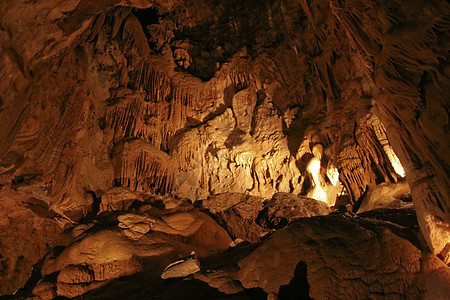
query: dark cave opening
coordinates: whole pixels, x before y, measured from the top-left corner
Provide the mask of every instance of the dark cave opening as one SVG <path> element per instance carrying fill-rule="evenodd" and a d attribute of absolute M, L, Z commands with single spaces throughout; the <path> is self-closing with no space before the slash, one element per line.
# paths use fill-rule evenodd
<path fill-rule="evenodd" d="M 136 8 L 132 10 L 133 14 L 137 17 L 143 28 L 145 33 L 147 31 L 146 29 L 148 25 L 155 24 L 159 24 L 160 20 L 160 14 L 158 13 L 158 9 L 155 7 L 150 7 L 146 9 L 136 9 Z"/>

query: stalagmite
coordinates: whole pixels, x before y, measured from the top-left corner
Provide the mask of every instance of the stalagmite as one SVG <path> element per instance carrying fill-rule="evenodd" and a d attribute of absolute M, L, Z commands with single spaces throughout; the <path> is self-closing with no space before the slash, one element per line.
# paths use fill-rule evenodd
<path fill-rule="evenodd" d="M 313 157 L 309 163 L 307 168 L 313 179 L 314 186 L 312 190 L 312 191 L 309 192 L 308 196 L 317 200 L 324 201 L 322 202 L 328 203 L 328 200 L 325 192 L 322 187 L 321 183 L 320 174 L 320 170 L 321 166 L 319 158 Z"/>

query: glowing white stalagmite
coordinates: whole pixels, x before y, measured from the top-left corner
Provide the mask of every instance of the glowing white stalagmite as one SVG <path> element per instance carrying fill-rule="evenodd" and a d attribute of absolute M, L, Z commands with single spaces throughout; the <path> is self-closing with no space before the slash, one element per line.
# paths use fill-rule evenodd
<path fill-rule="evenodd" d="M 377 137 L 377 138 L 383 147 L 383 149 L 388 157 L 392 166 L 393 167 L 395 172 L 402 177 L 406 175 L 403 167 L 401 164 L 399 159 L 395 153 L 391 145 L 388 140 L 385 127 L 384 126 L 378 118 L 374 115 L 372 115 L 373 123 L 373 128 Z"/>
<path fill-rule="evenodd" d="M 328 169 L 327 171 L 327 175 L 330 181 L 333 185 L 333 186 L 337 186 L 339 183 L 339 174 L 338 170 L 335 166 L 331 165 Z"/>
<path fill-rule="evenodd" d="M 327 199 L 327 195 L 325 191 L 323 189 L 320 183 L 320 170 L 321 164 L 319 160 L 315 157 L 313 157 L 310 161 L 307 168 L 308 171 L 312 176 L 314 184 L 314 188 L 308 193 L 308 197 L 321 201 L 328 203 Z"/>
<path fill-rule="evenodd" d="M 393 150 L 393 148 L 389 145 L 384 145 L 383 147 L 396 173 L 402 177 L 406 176 L 405 175 L 405 172 L 403 167 L 401 164 L 399 159 Z"/>

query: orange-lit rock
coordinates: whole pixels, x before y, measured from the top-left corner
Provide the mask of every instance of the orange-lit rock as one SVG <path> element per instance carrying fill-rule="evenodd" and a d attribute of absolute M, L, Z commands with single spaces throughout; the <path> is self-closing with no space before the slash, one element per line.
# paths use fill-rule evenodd
<path fill-rule="evenodd" d="M 27 282 L 32 272 L 33 266 L 39 262 L 58 242 L 58 235 L 62 232 L 62 228 L 64 221 L 59 220 L 54 212 L 49 209 L 48 205 L 45 201 L 19 193 L 12 191 L 6 192 L 2 191 L 0 194 L 0 228 L 1 265 L 0 280 L 2 282 L 0 289 L 0 294 L 13 294 Z"/>
<path fill-rule="evenodd" d="M 226 1 L 198 0 L 185 1 L 109 0 L 27 1 L 3 0 L 0 7 L 0 267 L 0 294 L 49 298 L 58 296 L 75 297 L 84 294 L 113 298 L 128 297 L 140 280 L 152 283 L 142 289 L 140 295 L 173 296 L 185 291 L 220 298 L 226 293 L 253 298 L 282 297 L 295 293 L 317 297 L 345 297 L 394 296 L 439 298 L 448 279 L 445 267 L 450 261 L 450 235 L 448 107 L 448 43 L 450 4 L 443 0 L 419 1 L 324 0 Z M 415 223 L 404 224 L 401 235 L 382 221 L 370 221 L 348 217 L 357 212 L 368 218 L 379 217 L 381 207 L 393 209 L 400 218 L 413 205 L 424 242 L 408 244 L 403 234 L 417 236 Z M 206 269 L 181 281 L 162 281 L 159 276 L 166 265 L 195 250 Z M 259 255 L 264 263 L 265 248 L 285 234 L 286 243 L 278 257 L 291 261 L 303 254 L 291 247 L 308 250 L 301 263 L 286 266 L 276 259 L 269 263 L 282 273 L 271 272 L 271 283 L 266 282 L 266 266 L 250 267 L 252 259 Z M 322 253 L 330 244 L 315 247 L 336 229 L 335 247 L 340 261 Z M 378 250 L 376 266 L 366 264 L 374 258 L 355 249 Z M 248 274 L 239 273 L 238 260 L 246 261 Z M 348 216 L 341 220 L 338 216 L 316 217 L 337 211 Z M 328 282 L 333 288 L 322 293 L 318 282 Z M 311 268 L 311 261 L 327 259 L 318 269 Z M 329 225 L 334 221 L 348 229 L 344 233 Z M 289 232 L 303 223 L 301 237 Z M 344 276 L 364 277 L 364 284 Z M 366 268 L 352 268 L 353 259 Z M 223 264 L 213 262 L 220 257 L 226 258 Z M 381 278 L 377 283 L 371 282 L 374 274 Z M 304 279 L 305 267 L 310 288 Z"/>
<path fill-rule="evenodd" d="M 315 216 L 326 215 L 330 213 L 330 209 L 327 204 L 320 200 L 317 200 L 285 193 L 278 193 L 265 204 L 265 210 L 261 216 L 263 219 L 268 218 L 262 222 L 267 222 L 267 226 L 278 228 L 286 226 L 289 223 L 301 218 L 306 218 Z"/>
<path fill-rule="evenodd" d="M 375 187 L 369 189 L 367 193 L 362 200 L 362 203 L 358 210 L 358 213 L 375 209 L 384 208 L 396 208 L 413 207 L 413 204 L 409 201 L 408 196 L 410 197 L 410 191 L 409 186 L 407 182 L 397 182 L 399 183 L 387 184 L 382 184 Z"/>
<path fill-rule="evenodd" d="M 301 220 L 284 229 L 277 232 L 251 254 L 239 262 L 239 279 L 246 288 L 262 287 L 266 292 L 279 293 L 281 286 L 287 286 L 291 280 L 298 264 L 305 263 L 304 274 L 296 274 L 296 276 L 302 276 L 309 286 L 309 296 L 313 298 L 341 298 L 349 298 L 370 297 L 377 294 L 405 296 L 409 298 L 419 298 L 422 292 L 417 286 L 417 278 L 421 273 L 421 267 L 420 260 L 422 253 L 414 244 L 392 232 L 388 225 L 367 219 L 355 219 L 338 215 Z M 446 288 L 440 286 L 441 291 Z"/>

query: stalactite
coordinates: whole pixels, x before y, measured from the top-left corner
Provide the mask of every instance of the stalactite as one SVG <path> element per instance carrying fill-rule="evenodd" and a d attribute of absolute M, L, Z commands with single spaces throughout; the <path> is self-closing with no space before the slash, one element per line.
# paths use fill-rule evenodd
<path fill-rule="evenodd" d="M 130 61 L 130 66 L 134 68 L 139 68 L 141 65 L 141 60 L 150 56 L 150 49 L 148 45 L 147 39 L 145 35 L 142 31 L 141 26 L 137 18 L 133 14 L 129 14 L 125 20 L 124 20 L 120 30 L 117 28 L 112 29 L 113 34 L 120 42 L 121 48 L 123 52 L 128 54 L 128 58 Z"/>
<path fill-rule="evenodd" d="M 346 187 L 353 201 L 357 202 L 360 198 L 370 187 L 383 182 L 388 183 L 397 181 L 398 177 L 393 165 L 395 161 L 394 154 L 390 145 L 387 139 L 384 127 L 378 118 L 372 114 L 368 115 L 360 119 L 356 126 L 355 130 L 354 145 L 351 141 L 340 153 L 337 160 L 339 167 L 340 178 Z"/>
<path fill-rule="evenodd" d="M 380 120 L 373 114 L 369 119 L 370 125 L 383 149 L 396 173 L 402 177 L 404 177 L 405 173 L 403 168 L 397 156 L 394 152 L 393 149 L 388 140 L 386 130 Z M 392 173 L 391 171 L 391 175 L 393 175 Z"/>
<path fill-rule="evenodd" d="M 166 148 L 170 139 L 180 130 L 186 126 L 188 115 L 194 113 L 193 108 L 198 106 L 197 102 L 201 102 L 202 98 L 196 97 L 181 83 L 175 83 L 175 80 L 168 74 L 158 70 L 149 63 L 144 63 L 142 67 L 136 70 L 130 72 L 130 76 L 129 87 L 136 91 L 134 94 L 123 99 L 114 99 L 110 100 L 112 104 L 107 113 L 107 123 L 116 130 L 119 138 L 128 136 L 135 138 L 141 138 L 145 140 L 150 141 L 157 147 L 161 148 Z"/>
<path fill-rule="evenodd" d="M 138 139 L 122 142 L 114 147 L 114 156 L 115 176 L 116 180 L 119 184 L 130 188 L 137 191 L 148 192 L 163 194 L 172 191 L 174 180 L 175 169 L 173 163 L 167 154 L 159 150 L 149 143 Z"/>
<path fill-rule="evenodd" d="M 245 70 L 233 70 L 229 75 L 229 80 L 234 88 L 234 92 L 236 93 L 244 89 L 248 88 L 251 84 L 253 82 L 251 73 Z"/>
<path fill-rule="evenodd" d="M 102 12 L 95 16 L 95 17 L 91 23 L 89 29 L 87 30 L 88 34 L 87 35 L 86 42 L 92 42 L 96 36 L 97 36 L 104 24 L 106 17 L 106 13 L 104 12 Z"/>

